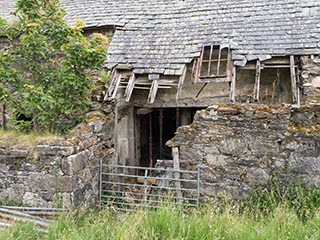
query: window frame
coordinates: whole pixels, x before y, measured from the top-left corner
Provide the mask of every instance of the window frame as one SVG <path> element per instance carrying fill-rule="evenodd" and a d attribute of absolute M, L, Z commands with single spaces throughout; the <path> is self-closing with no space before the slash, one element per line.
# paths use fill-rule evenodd
<path fill-rule="evenodd" d="M 230 47 L 226 45 L 219 45 L 214 44 L 210 45 L 204 45 L 202 48 L 200 56 L 195 62 L 194 68 L 194 82 L 206 83 L 213 82 L 231 82 L 232 78 L 232 65 L 233 67 Z M 211 69 L 211 65 L 213 62 L 217 62 L 217 65 L 216 74 L 212 74 Z M 207 63 L 206 62 L 208 63 L 208 68 L 207 70 L 208 74 L 204 75 L 202 75 L 203 69 L 203 63 Z M 221 68 L 222 62 L 226 62 L 226 70 L 221 75 Z M 209 53 L 209 59 L 203 59 L 206 51 L 209 47 L 210 48 Z M 223 53 L 221 52 L 226 49 L 227 51 L 227 55 L 225 59 L 221 59 L 222 54 Z M 218 49 L 219 50 L 218 55 L 218 57 L 214 57 L 214 49 Z"/>

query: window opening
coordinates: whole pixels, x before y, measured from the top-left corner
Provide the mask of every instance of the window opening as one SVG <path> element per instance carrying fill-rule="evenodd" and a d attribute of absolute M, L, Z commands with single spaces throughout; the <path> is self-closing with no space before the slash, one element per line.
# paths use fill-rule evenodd
<path fill-rule="evenodd" d="M 230 53 L 230 49 L 226 47 L 222 48 L 218 45 L 211 45 L 203 47 L 200 59 L 198 59 L 198 62 L 195 77 L 195 81 L 204 82 L 216 82 L 231 81 L 230 76 L 228 76 L 228 68 L 231 68 L 230 63 L 231 63 L 230 59 L 231 57 Z"/>

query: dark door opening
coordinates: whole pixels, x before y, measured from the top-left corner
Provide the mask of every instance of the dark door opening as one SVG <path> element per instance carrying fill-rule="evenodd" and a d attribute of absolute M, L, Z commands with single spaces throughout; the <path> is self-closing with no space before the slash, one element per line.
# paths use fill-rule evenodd
<path fill-rule="evenodd" d="M 195 112 L 201 108 L 161 108 L 147 109 L 143 109 L 136 109 L 136 113 L 140 121 L 139 139 L 136 140 L 140 141 L 138 152 L 140 150 L 140 166 L 145 167 L 154 167 L 158 159 L 164 160 L 168 160 L 172 159 L 171 149 L 165 145 L 167 141 L 173 138 L 178 127 L 183 125 L 187 125 L 192 123 Z"/>

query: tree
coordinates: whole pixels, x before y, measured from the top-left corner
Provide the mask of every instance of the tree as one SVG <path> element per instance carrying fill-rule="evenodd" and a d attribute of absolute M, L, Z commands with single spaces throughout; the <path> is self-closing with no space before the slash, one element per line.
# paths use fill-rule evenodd
<path fill-rule="evenodd" d="M 97 71 L 101 69 L 106 59 L 106 51 L 108 42 L 107 38 L 100 34 L 94 34 L 89 38 L 84 37 L 82 33 L 85 24 L 78 19 L 74 27 L 68 26 L 63 18 L 65 12 L 59 6 L 59 0 L 18 0 L 16 13 L 17 21 L 10 24 L 0 19 L 0 36 L 6 37 L 8 47 L 0 52 L 0 101 L 8 103 L 11 109 L 15 110 L 15 115 L 11 120 L 17 128 L 23 127 L 24 130 L 46 131 L 55 132 L 63 125 L 65 119 L 70 119 L 86 110 L 90 101 L 90 94 L 93 87 L 93 80 L 87 75 L 88 71 Z M 30 119 L 30 122 L 21 121 L 20 116 Z"/>

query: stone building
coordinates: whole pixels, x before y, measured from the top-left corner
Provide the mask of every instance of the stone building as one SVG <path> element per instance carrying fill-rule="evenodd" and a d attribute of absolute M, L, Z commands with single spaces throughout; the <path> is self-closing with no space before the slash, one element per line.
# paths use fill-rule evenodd
<path fill-rule="evenodd" d="M 191 124 L 196 111 L 217 103 L 254 103 L 277 104 L 286 103 L 298 108 L 303 103 L 319 103 L 319 81 L 320 27 L 320 1 L 199 1 L 186 0 L 166 1 L 125 1 L 70 1 L 66 0 L 61 2 L 67 12 L 66 19 L 71 25 L 78 17 L 86 22 L 88 32 L 100 30 L 112 38 L 106 67 L 112 71 L 110 87 L 106 95 L 105 100 L 114 102 L 116 107 L 115 132 L 116 147 L 118 155 L 116 161 L 122 164 L 147 166 L 154 165 L 157 158 L 171 158 L 165 143 L 173 137 L 178 126 Z"/>
<path fill-rule="evenodd" d="M 213 195 L 226 193 L 235 197 L 255 185 L 267 184 L 271 177 L 277 175 L 284 176 L 302 174 L 308 183 L 318 183 L 317 176 L 320 170 L 319 115 L 320 93 L 320 4 L 318 0 L 252 1 L 188 0 L 129 1 L 105 0 L 94 1 L 62 0 L 61 5 L 66 11 L 65 19 L 72 25 L 78 18 L 86 23 L 85 34 L 96 32 L 104 33 L 111 39 L 106 67 L 111 73 L 110 85 L 104 100 L 114 106 L 114 155 L 110 162 L 136 166 L 155 166 L 157 159 L 171 159 L 171 147 L 180 147 L 180 159 L 189 161 L 190 168 L 200 162 L 207 166 L 203 190 L 211 190 Z M 1 1 L 1 16 L 9 18 L 10 1 Z M 267 105 L 278 106 L 270 109 Z M 229 107 L 221 106 L 231 103 Z"/>

